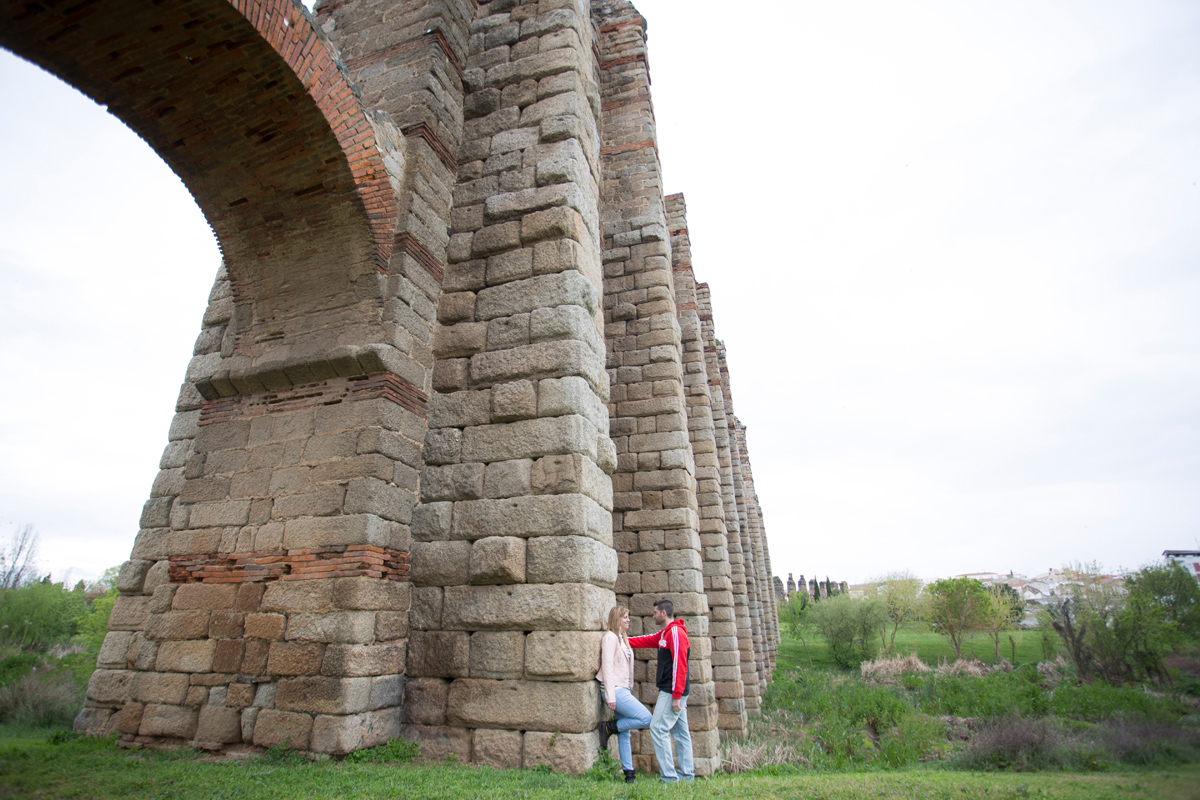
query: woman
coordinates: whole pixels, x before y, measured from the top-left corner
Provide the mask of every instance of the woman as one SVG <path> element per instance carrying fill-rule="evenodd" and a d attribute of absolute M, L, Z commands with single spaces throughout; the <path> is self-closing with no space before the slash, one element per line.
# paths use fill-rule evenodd
<path fill-rule="evenodd" d="M 615 733 L 618 737 L 618 750 L 626 782 L 635 782 L 636 776 L 633 766 L 629 732 L 634 729 L 647 728 L 651 721 L 651 713 L 632 694 L 634 675 L 634 662 L 632 649 L 629 645 L 627 634 L 630 622 L 629 611 L 617 605 L 609 612 L 606 631 L 601 642 L 601 668 L 596 677 L 602 683 L 605 701 L 608 707 L 615 711 L 616 719 L 599 723 L 600 743 L 601 749 L 607 749 L 609 737 Z"/>

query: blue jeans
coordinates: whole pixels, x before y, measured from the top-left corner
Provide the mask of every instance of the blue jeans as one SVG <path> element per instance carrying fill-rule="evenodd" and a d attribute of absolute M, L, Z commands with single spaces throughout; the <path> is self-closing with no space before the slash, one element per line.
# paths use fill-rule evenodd
<path fill-rule="evenodd" d="M 632 770 L 633 766 L 630 739 L 630 730 L 645 728 L 651 724 L 651 715 L 644 705 L 633 696 L 629 689 L 623 688 L 618 688 L 615 693 L 616 711 L 616 725 L 618 733 L 618 747 L 620 759 L 623 769 Z"/>
<path fill-rule="evenodd" d="M 658 696 L 650 725 L 650 734 L 662 781 L 692 780 L 694 776 L 693 756 L 692 745 L 686 712 L 687 694 L 680 699 L 680 712 L 675 712 L 672 708 L 672 694 L 660 690 Z M 674 739 L 675 751 L 672 756 L 671 739 Z M 674 766 L 678 758 L 678 774 Z"/>

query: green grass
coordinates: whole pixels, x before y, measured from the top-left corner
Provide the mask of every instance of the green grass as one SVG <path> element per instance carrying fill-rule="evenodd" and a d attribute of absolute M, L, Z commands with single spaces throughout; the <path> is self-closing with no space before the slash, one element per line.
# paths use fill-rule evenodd
<path fill-rule="evenodd" d="M 953 649 L 946 638 L 931 631 L 926 623 L 915 622 L 902 625 L 895 638 L 895 653 L 901 657 L 916 652 L 921 659 L 931 666 L 955 660 Z M 1044 661 L 1039 631 L 1013 631 L 1017 644 L 1015 665 Z M 785 633 L 778 652 L 779 666 L 809 666 L 808 656 L 800 641 Z M 975 635 L 963 644 L 963 657 L 967 659 L 975 658 L 987 664 L 995 663 L 994 644 L 986 635 Z M 806 635 L 808 650 L 814 667 L 838 669 L 824 640 L 813 631 Z M 1001 639 L 1000 656 L 1012 662 L 1011 646 L 1005 634 Z"/>
<path fill-rule="evenodd" d="M 404 766 L 326 761 L 299 764 L 274 762 L 266 758 L 218 762 L 192 754 L 167 754 L 119 751 L 111 742 L 80 739 L 53 744 L 45 734 L 10 729 L 0 732 L 0 797 L 40 798 L 141 799 L 190 797 L 229 800 L 310 797 L 337 798 L 483 798 L 805 798 L 809 800 L 854 800 L 882 798 L 928 798 L 940 800 L 1041 798 L 1047 800 L 1182 800 L 1196 797 L 1200 768 L 1194 765 L 1167 770 L 1080 775 L 1059 773 L 1019 774 L 955 773 L 926 768 L 900 772 L 720 776 L 683 786 L 664 786 L 643 775 L 635 785 L 528 770 L 505 771 L 465 766 L 427 765 Z"/>
<path fill-rule="evenodd" d="M 357 798 L 726 798 L 833 800 L 904 798 L 1015 800 L 1038 798 L 1070 800 L 1180 800 L 1200 797 L 1200 764 L 1177 764 L 1159 758 L 1157 766 L 1136 768 L 1106 761 L 1107 771 L 973 772 L 950 770 L 958 744 L 947 743 L 938 715 L 990 717 L 1015 711 L 1033 716 L 1054 714 L 1068 733 L 1088 730 L 1089 721 L 1127 714 L 1176 719 L 1182 711 L 1133 689 L 1059 684 L 1052 692 L 1040 684 L 1033 664 L 1042 657 L 1037 633 L 1021 633 L 1017 661 L 1027 665 L 1015 671 L 974 678 L 919 675 L 893 686 L 866 685 L 855 672 L 835 669 L 822 642 L 809 641 L 816 669 L 810 669 L 801 643 L 786 635 L 779 651 L 779 669 L 765 699 L 770 719 L 754 723 L 758 730 L 783 721 L 809 768 L 792 764 L 735 775 L 720 775 L 685 786 L 666 786 L 643 774 L 633 786 L 618 781 L 611 766 L 583 776 L 556 775 L 543 769 L 503 771 L 467 765 L 412 763 L 413 747 L 396 742 L 346 759 L 313 761 L 276 749 L 241 761 L 185 750 L 171 752 L 131 751 L 59 730 L 0 725 L 0 798 L 218 798 L 253 800 L 304 797 Z M 897 635 L 897 653 L 915 652 L 929 664 L 950 659 L 949 645 L 919 625 L 911 625 Z M 992 660 L 989 641 L 976 639 L 966 650 Z"/>

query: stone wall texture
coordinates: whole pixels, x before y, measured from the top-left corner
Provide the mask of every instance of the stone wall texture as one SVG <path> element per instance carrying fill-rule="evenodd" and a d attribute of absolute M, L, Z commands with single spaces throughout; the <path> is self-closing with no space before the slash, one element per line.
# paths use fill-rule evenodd
<path fill-rule="evenodd" d="M 325 0 L 312 15 L 292 0 L 182 0 L 167 5 L 117 0 L 104 4 L 10 3 L 0 13 L 0 45 L 36 62 L 104 104 L 146 140 L 184 181 L 211 223 L 224 255 L 131 555 L 77 729 L 134 744 L 186 743 L 214 750 L 281 745 L 338 755 L 407 735 L 426 756 L 499 766 L 585 771 L 597 755 L 599 637 L 613 603 L 632 609 L 632 634 L 653 631 L 652 603 L 669 597 L 692 635 L 690 717 L 698 775 L 716 770 L 720 738 L 742 736 L 771 676 L 779 634 L 764 523 L 707 286 L 694 278 L 683 195 L 663 195 L 647 58 L 646 21 L 624 0 Z M 636 694 L 654 701 L 651 653 L 641 653 Z M 647 734 L 633 740 L 639 768 L 655 768 Z"/>

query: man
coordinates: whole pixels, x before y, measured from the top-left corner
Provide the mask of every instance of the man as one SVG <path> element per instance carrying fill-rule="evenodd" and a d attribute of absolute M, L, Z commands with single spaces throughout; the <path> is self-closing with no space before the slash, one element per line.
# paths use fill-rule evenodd
<path fill-rule="evenodd" d="M 653 621 L 662 628 L 658 633 L 628 638 L 632 648 L 657 648 L 656 684 L 659 691 L 649 728 L 662 782 L 694 779 L 693 754 L 686 710 L 687 699 L 690 687 L 688 672 L 689 641 L 684 621 L 675 619 L 671 600 L 661 599 L 654 604 Z M 669 739 L 674 738 L 675 753 L 673 758 Z M 678 774 L 674 765 L 678 758 Z"/>

